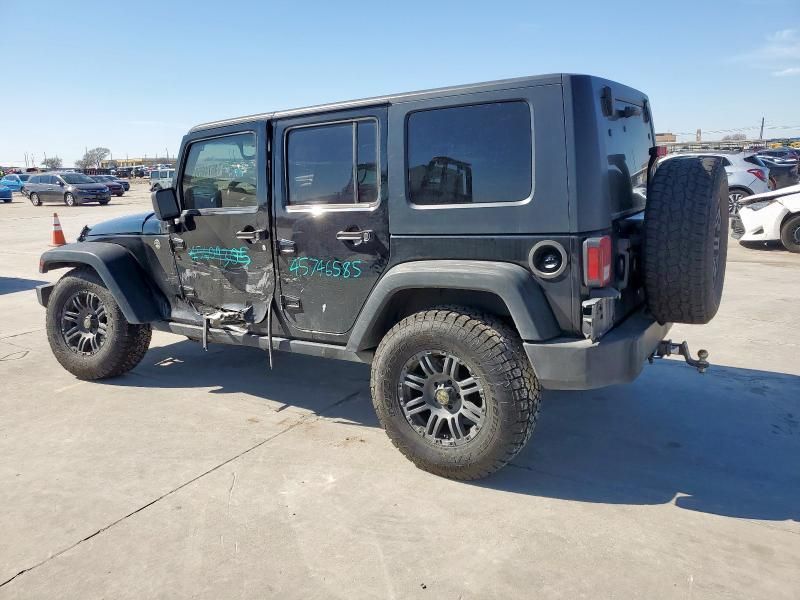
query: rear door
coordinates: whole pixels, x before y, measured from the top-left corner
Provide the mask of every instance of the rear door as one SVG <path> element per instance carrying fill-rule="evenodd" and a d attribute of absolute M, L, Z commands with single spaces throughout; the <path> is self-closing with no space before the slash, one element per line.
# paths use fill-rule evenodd
<path fill-rule="evenodd" d="M 298 337 L 315 332 L 338 334 L 346 332 L 351 328 L 370 291 L 386 267 L 389 255 L 388 212 L 385 199 L 386 181 L 386 108 L 381 106 L 303 117 L 280 119 L 275 124 L 273 138 L 274 180 L 274 209 L 276 217 L 276 253 L 281 295 L 281 308 L 287 323 Z"/>
<path fill-rule="evenodd" d="M 197 133 L 184 142 L 180 174 L 176 186 L 182 210 L 180 229 L 170 236 L 182 287 L 188 299 L 201 313 L 208 315 L 221 311 L 231 314 L 227 320 L 255 323 L 263 321 L 274 293 L 275 283 L 269 235 L 269 207 L 267 202 L 266 128 L 263 122 Z"/>

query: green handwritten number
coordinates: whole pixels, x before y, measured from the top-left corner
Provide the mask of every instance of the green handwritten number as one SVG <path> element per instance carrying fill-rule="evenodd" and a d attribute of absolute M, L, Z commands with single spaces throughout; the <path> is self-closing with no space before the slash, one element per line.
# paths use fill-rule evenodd
<path fill-rule="evenodd" d="M 298 263 L 298 269 L 302 267 L 303 271 L 303 272 L 299 274 L 302 276 L 307 276 L 309 271 L 308 267 L 306 263 L 308 259 L 306 258 L 308 257 L 300 257 L 297 259 Z"/>
<path fill-rule="evenodd" d="M 291 260 L 288 271 L 297 277 L 310 277 L 318 273 L 322 276 L 336 278 L 359 278 L 363 272 L 360 266 L 364 261 L 360 260 L 343 262 L 333 259 L 325 259 L 314 257 L 296 257 Z M 309 262 L 314 264 L 309 266 Z"/>

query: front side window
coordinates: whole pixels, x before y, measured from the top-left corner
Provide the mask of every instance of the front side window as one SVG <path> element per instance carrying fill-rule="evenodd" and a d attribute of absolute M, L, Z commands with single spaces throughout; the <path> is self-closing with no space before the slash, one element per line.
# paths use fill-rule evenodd
<path fill-rule="evenodd" d="M 413 113 L 409 116 L 407 126 L 407 181 L 410 202 L 419 205 L 436 205 L 511 202 L 525 200 L 530 196 L 532 188 L 532 145 L 530 109 L 526 102 L 514 101 L 427 110 Z"/>
<path fill-rule="evenodd" d="M 257 202 L 256 144 L 254 134 L 244 133 L 195 142 L 190 146 L 180 186 L 185 209 L 193 209 L 239 207 L 255 206 Z M 161 171 L 160 176 L 165 177 L 172 176 L 170 171 Z M 157 177 L 160 173 L 154 171 L 150 177 Z"/>
<path fill-rule="evenodd" d="M 292 129 L 287 134 L 286 160 L 287 166 L 288 204 L 293 205 L 317 205 L 370 204 L 377 201 L 379 188 L 378 165 L 377 123 L 372 119 Z"/>

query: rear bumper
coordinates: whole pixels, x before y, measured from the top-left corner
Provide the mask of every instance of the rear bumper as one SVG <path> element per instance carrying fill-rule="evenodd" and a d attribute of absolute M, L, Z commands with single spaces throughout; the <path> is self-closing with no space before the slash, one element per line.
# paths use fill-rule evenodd
<path fill-rule="evenodd" d="M 633 381 L 640 373 L 646 360 L 669 331 L 671 323 L 661 325 L 639 310 L 595 342 L 587 339 L 561 338 L 541 343 L 524 343 L 524 347 L 533 367 L 534 371 L 542 386 L 549 389 L 578 390 L 593 389 Z"/>

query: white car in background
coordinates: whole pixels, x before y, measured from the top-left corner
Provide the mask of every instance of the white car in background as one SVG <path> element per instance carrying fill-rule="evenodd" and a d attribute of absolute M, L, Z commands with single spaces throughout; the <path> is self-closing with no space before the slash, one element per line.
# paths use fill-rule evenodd
<path fill-rule="evenodd" d="M 731 220 L 731 235 L 742 242 L 771 241 L 781 241 L 784 247 L 791 252 L 800 253 L 800 184 L 773 191 L 749 196 L 740 200 L 740 211 Z"/>
<path fill-rule="evenodd" d="M 171 169 L 155 169 L 150 172 L 150 191 L 155 191 L 173 186 L 173 179 L 175 174 L 175 170 L 170 168 Z"/>

